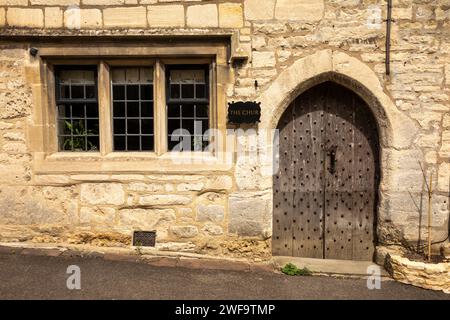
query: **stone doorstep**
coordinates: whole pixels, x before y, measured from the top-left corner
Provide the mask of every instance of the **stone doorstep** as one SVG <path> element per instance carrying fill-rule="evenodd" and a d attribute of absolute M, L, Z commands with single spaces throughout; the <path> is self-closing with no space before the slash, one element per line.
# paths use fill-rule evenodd
<path fill-rule="evenodd" d="M 221 270 L 253 272 L 276 272 L 275 266 L 272 262 L 260 263 L 253 263 L 243 259 L 230 259 L 190 253 L 181 253 L 161 251 L 144 249 L 142 254 L 138 254 L 134 247 L 125 248 L 97 247 L 78 245 L 64 245 L 58 246 L 43 244 L 19 243 L 0 243 L 0 253 L 58 257 L 101 258 L 108 261 L 122 261 L 138 263 L 143 263 L 159 267 L 176 267 L 196 269 Z"/>
<path fill-rule="evenodd" d="M 344 260 L 322 259 L 307 258 L 284 256 L 277 256 L 272 258 L 277 267 L 281 268 L 290 262 L 300 268 L 306 267 L 314 273 L 312 274 L 323 275 L 327 275 L 347 277 L 367 277 L 371 275 L 367 273 L 367 268 L 372 265 L 376 265 L 376 263 L 371 261 L 356 261 Z M 381 275 L 383 279 L 390 278 L 389 274 L 381 267 Z"/>

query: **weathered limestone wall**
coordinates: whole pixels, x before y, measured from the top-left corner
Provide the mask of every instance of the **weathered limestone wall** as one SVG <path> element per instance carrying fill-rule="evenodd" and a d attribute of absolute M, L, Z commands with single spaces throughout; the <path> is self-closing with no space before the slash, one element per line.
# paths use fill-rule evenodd
<path fill-rule="evenodd" d="M 236 1 L 110 0 L 0 0 L 0 31 L 2 35 L 35 34 L 59 35 L 150 34 L 213 34 L 239 31 L 238 46 L 251 57 L 247 62 L 234 68 L 226 92 L 229 101 L 242 99 L 262 101 L 264 119 L 259 128 L 273 128 L 287 104 L 305 89 L 310 77 L 344 75 L 354 82 L 342 83 L 351 86 L 368 101 L 378 118 L 382 140 L 382 175 L 378 224 L 380 243 L 397 243 L 403 240 L 414 241 L 419 237 L 419 225 L 425 225 L 427 210 L 419 160 L 427 172 L 433 172 L 436 180 L 433 208 L 433 239 L 438 240 L 446 237 L 449 206 L 450 154 L 450 0 L 394 0 L 391 63 L 391 77 L 386 77 L 384 60 L 386 4 L 384 0 L 244 0 Z M 87 175 L 36 175 L 33 169 L 32 138 L 26 130 L 37 91 L 25 68 L 30 62 L 27 44 L 17 44 L 3 37 L 0 55 L 0 232 L 2 240 L 62 241 L 104 243 L 128 243 L 130 232 L 135 227 L 157 229 L 160 246 L 170 249 L 267 256 L 270 252 L 270 242 L 245 241 L 241 239 L 271 239 L 272 177 L 262 173 L 260 165 L 240 159 L 230 171 L 218 174 L 146 175 L 140 173 L 123 175 L 104 172 Z M 240 143 L 250 148 L 243 138 Z M 424 228 L 420 237 L 427 236 Z"/>
<path fill-rule="evenodd" d="M 400 282 L 432 290 L 441 290 L 450 295 L 450 263 L 448 262 L 437 263 L 437 264 L 413 261 L 399 255 L 390 254 L 386 261 L 386 268 L 390 273 L 394 279 Z"/>

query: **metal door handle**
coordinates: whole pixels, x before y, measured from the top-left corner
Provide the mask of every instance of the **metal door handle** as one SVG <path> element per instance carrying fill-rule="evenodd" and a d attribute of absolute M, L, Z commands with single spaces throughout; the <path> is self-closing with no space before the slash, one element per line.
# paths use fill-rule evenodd
<path fill-rule="evenodd" d="M 334 146 L 330 147 L 327 154 L 328 154 L 330 162 L 329 163 L 328 171 L 332 174 L 334 174 L 336 170 L 336 154 L 337 146 Z"/>

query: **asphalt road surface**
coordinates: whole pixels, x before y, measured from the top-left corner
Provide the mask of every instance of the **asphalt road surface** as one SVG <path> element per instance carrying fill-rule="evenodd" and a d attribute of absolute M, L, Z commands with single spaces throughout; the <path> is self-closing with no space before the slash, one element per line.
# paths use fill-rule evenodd
<path fill-rule="evenodd" d="M 439 292 L 425 290 L 391 281 L 382 281 L 380 290 L 367 290 L 366 280 L 358 279 L 339 279 L 328 277 L 290 277 L 285 275 L 266 272 L 241 272 L 162 267 L 151 266 L 146 264 L 121 261 L 108 261 L 98 258 L 56 257 L 20 255 L 0 253 L 0 299 L 196 299 L 336 299 L 450 299 L 450 295 Z M 68 290 L 66 283 L 70 275 L 66 273 L 69 265 L 79 266 L 81 271 L 81 290 Z"/>

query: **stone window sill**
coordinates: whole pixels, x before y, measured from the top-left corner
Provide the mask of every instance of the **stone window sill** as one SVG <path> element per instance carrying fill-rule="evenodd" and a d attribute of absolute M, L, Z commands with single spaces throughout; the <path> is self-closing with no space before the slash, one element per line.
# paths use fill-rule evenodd
<path fill-rule="evenodd" d="M 34 168 L 36 174 L 63 174 L 90 173 L 94 174 L 113 173 L 132 173 L 139 174 L 162 173 L 195 173 L 217 171 L 229 171 L 232 167 L 231 160 L 209 154 L 195 152 L 175 155 L 170 152 L 160 156 L 155 153 L 147 153 L 137 152 L 125 153 L 121 152 L 102 155 L 98 152 L 94 153 L 84 153 L 80 152 L 68 153 L 59 152 L 54 154 L 48 155 L 41 153 L 35 153 L 34 158 Z"/>

